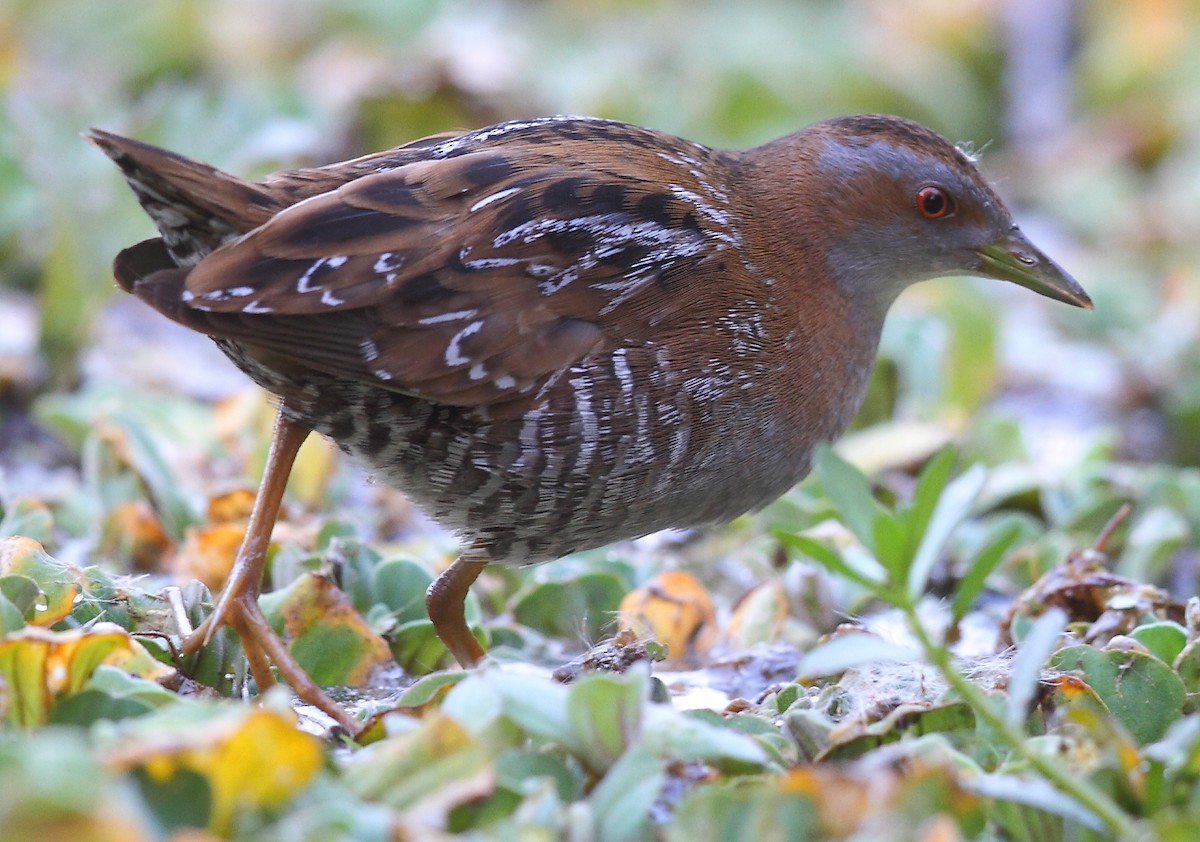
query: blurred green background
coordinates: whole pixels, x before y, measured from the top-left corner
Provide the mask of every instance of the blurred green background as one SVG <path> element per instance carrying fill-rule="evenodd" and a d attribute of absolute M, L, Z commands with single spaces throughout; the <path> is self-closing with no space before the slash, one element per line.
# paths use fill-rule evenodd
<path fill-rule="evenodd" d="M 1200 362 L 1196 342 L 1200 309 L 1200 3 L 1184 0 L 986 0 L 685 2 L 681 0 L 200 0 L 5 0 L 0 37 L 0 448 L 20 438 L 22 411 L 38 393 L 72 388 L 81 378 L 80 355 L 104 324 L 114 289 L 107 266 L 118 249 L 153 233 L 113 166 L 79 138 L 91 124 L 133 135 L 246 175 L 329 161 L 397 144 L 427 133 L 545 112 L 587 113 L 647 124 L 714 145 L 754 144 L 829 115 L 862 111 L 894 112 L 914 118 L 983 153 L 984 168 L 1016 207 L 1023 226 L 1094 294 L 1095 313 L 1071 312 L 1015 290 L 960 279 L 924 285 L 905 295 L 889 325 L 869 415 L 969 420 L 982 408 L 1024 418 L 1038 442 L 1071 447 L 1081 430 L 1102 431 L 1125 456 L 1200 463 Z"/>

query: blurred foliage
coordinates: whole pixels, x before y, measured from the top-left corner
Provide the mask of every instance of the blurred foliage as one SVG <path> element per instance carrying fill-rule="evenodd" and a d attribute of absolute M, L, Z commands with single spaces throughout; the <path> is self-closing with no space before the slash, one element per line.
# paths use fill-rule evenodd
<path fill-rule="evenodd" d="M 0 25 L 0 836 L 11 838 L 159 839 L 173 833 L 237 839 L 544 838 L 594 839 L 1103 838 L 1135 827 L 1148 838 L 1191 839 L 1200 823 L 1200 610 L 1196 606 L 1200 493 L 1200 9 L 1196 0 L 850 0 L 597 0 L 6 0 Z M 271 409 L 238 386 L 219 355 L 111 298 L 111 256 L 152 232 L 114 167 L 78 137 L 91 124 L 123 132 L 246 175 L 350 157 L 430 133 L 540 113 L 578 112 L 644 123 L 714 145 L 755 144 L 827 115 L 880 110 L 913 117 L 976 149 L 1027 230 L 1093 293 L 1095 313 L 1052 306 L 1019 290 L 954 279 L 914 287 L 889 318 L 871 391 L 856 429 L 810 480 L 761 513 L 700 541 L 664 536 L 531 569 L 486 571 L 468 601 L 468 619 L 497 661 L 522 667 L 453 674 L 424 613 L 422 592 L 455 550 L 395 493 L 362 480 L 315 439 L 300 457 L 272 551 L 267 606 L 308 671 L 345 689 L 373 744 L 350 750 L 307 737 L 279 694 L 258 708 L 203 697 L 251 692 L 237 638 L 225 632 L 187 659 L 172 648 L 210 609 L 244 525 L 248 487 L 261 469 Z M 527 670 L 560 663 L 614 631 L 616 617 L 670 642 L 669 663 L 646 668 L 662 652 L 621 637 L 586 656 L 571 687 Z M 1105 529 L 1125 501 L 1133 512 Z"/>

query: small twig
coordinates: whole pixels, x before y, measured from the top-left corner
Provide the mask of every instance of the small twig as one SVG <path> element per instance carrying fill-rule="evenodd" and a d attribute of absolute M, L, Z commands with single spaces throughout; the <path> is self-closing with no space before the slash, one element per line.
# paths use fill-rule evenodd
<path fill-rule="evenodd" d="M 183 601 L 180 588 L 176 586 L 170 586 L 163 589 L 163 594 L 170 607 L 175 624 L 181 638 L 187 638 L 194 632 Z"/>
<path fill-rule="evenodd" d="M 1132 510 L 1132 505 L 1128 502 L 1124 502 L 1103 528 L 1097 538 L 1093 546 L 1093 550 L 1098 553 L 1103 553 L 1108 542 L 1119 525 L 1125 520 Z"/>

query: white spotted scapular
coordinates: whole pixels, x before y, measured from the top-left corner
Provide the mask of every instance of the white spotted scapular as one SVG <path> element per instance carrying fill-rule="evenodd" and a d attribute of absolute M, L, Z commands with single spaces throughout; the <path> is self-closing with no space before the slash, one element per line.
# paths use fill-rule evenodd
<path fill-rule="evenodd" d="M 214 614 L 184 645 L 193 651 L 223 622 L 240 632 L 261 688 L 270 682 L 269 660 L 301 695 L 337 715 L 338 708 L 303 674 L 257 611 L 263 556 L 295 449 L 311 429 L 328 436 L 462 537 L 465 549 L 431 588 L 426 603 L 439 635 L 462 665 L 474 664 L 484 655 L 462 618 L 465 592 L 487 562 L 530 564 L 661 529 L 722 522 L 768 503 L 806 474 L 813 446 L 843 432 L 861 399 L 887 308 L 908 284 L 940 275 L 973 274 L 1008 280 L 1069 304 L 1091 306 L 1081 287 L 1027 241 L 968 156 L 927 128 L 893 116 L 854 116 L 831 119 L 758 147 L 725 152 L 621 122 L 575 117 L 537 118 L 424 139 L 351 161 L 246 181 L 146 144 L 96 130 L 89 137 L 117 163 L 161 235 L 122 251 L 114 264 L 118 282 L 161 313 L 212 338 L 243 371 L 281 400 L 276 439 L 245 544 Z"/>

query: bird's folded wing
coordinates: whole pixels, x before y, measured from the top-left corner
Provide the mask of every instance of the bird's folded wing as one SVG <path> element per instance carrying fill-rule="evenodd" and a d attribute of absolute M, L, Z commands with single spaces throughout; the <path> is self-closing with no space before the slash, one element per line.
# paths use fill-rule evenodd
<path fill-rule="evenodd" d="M 732 239 L 688 172 L 656 157 L 648 175 L 637 167 L 565 169 L 563 155 L 498 149 L 417 162 L 367 175 L 285 209 L 263 225 L 209 255 L 186 274 L 180 304 L 213 335 L 295 359 L 298 364 L 442 402 L 463 405 L 497 403 L 531 392 L 539 383 L 596 350 L 636 344 L 653 335 L 653 328 L 690 307 L 738 260 L 721 255 Z"/>

